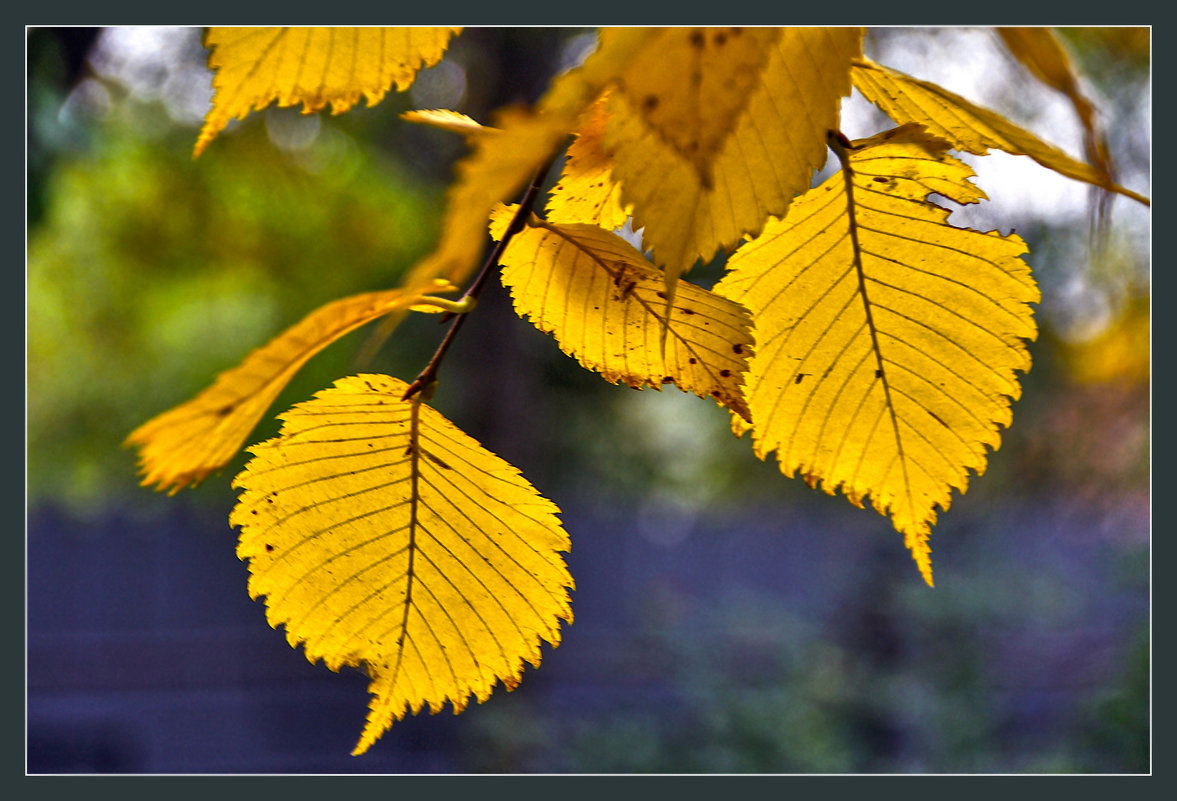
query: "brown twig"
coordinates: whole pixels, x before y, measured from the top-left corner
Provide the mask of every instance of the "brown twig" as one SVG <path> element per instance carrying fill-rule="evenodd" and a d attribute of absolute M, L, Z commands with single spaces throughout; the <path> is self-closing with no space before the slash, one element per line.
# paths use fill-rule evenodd
<path fill-rule="evenodd" d="M 537 171 L 523 196 L 507 229 L 490 254 L 476 277 L 463 294 L 463 299 L 468 297 L 477 301 L 488 279 L 514 235 L 523 229 L 525 219 L 531 212 L 543 181 L 554 159 L 549 161 Z M 408 387 L 401 399 L 407 400 L 436 382 L 438 370 L 445 355 L 469 313 L 456 314 L 448 313 L 443 317 L 442 322 L 448 317 L 453 317 L 452 324 L 429 362 Z M 425 397 L 432 393 L 432 388 Z"/>

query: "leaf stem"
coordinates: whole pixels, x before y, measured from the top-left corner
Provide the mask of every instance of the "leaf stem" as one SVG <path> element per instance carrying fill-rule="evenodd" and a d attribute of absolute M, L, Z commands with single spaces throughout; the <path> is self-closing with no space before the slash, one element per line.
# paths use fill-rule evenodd
<path fill-rule="evenodd" d="M 534 175 L 506 231 L 484 263 L 480 271 L 458 302 L 465 302 L 469 297 L 471 305 L 476 303 L 491 273 L 498 264 L 503 253 L 515 234 L 523 229 L 525 219 L 531 212 L 543 181 L 554 161 L 554 157 L 546 162 Z M 431 396 L 440 365 L 469 314 L 447 312 L 442 318 L 442 323 L 452 316 L 452 324 L 427 365 L 409 385 L 401 399 L 407 400 L 426 389 L 425 398 Z"/>

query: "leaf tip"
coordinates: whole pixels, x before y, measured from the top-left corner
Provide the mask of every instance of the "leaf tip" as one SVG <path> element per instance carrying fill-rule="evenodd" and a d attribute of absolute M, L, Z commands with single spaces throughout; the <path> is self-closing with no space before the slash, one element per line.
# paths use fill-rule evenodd
<path fill-rule="evenodd" d="M 913 537 L 908 537 L 907 545 L 923 579 L 928 586 L 934 588 L 934 583 L 931 556 L 931 550 L 927 543 L 928 533 L 923 533 Z"/>

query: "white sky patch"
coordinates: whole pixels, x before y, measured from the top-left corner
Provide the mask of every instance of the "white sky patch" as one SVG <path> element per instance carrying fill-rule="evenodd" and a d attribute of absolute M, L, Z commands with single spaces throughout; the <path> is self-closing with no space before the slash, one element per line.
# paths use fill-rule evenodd
<path fill-rule="evenodd" d="M 1049 231 L 1051 257 L 1036 253 L 1033 239 L 1027 260 L 1043 288 L 1042 314 L 1058 336 L 1075 342 L 1093 338 L 1114 322 L 1132 283 L 1148 292 L 1151 251 L 1151 210 L 1128 198 L 1115 197 L 1109 217 L 1109 248 L 1103 253 L 1091 252 L 1091 187 L 1042 166 L 1027 157 L 992 151 L 984 156 L 955 153 L 976 172 L 973 182 L 989 199 L 963 207 L 936 197 L 932 200 L 951 209 L 950 224 L 985 231 Z M 866 56 L 893 69 L 936 84 L 980 106 L 991 109 L 1080 161 L 1085 161 L 1084 129 L 1070 99 L 1041 83 L 1007 51 L 998 34 L 992 28 L 873 28 L 865 43 Z M 1097 109 L 1099 122 L 1107 133 L 1119 183 L 1150 195 L 1151 145 L 1151 81 L 1122 87 L 1134 95 L 1109 100 L 1080 78 L 1081 90 Z M 852 138 L 863 138 L 895 125 L 856 92 L 843 103 L 843 131 Z M 1125 119 L 1114 118 L 1117 109 L 1128 109 Z"/>
<path fill-rule="evenodd" d="M 938 85 L 978 105 L 994 110 L 1079 160 L 1083 160 L 1083 129 L 1069 100 L 1035 80 L 1005 52 L 995 31 L 983 28 L 938 28 L 930 29 L 884 29 L 867 41 L 868 57 L 888 67 Z M 1085 219 L 1088 203 L 1086 185 L 1061 176 L 1026 157 L 992 151 L 984 157 L 961 156 L 979 175 L 974 181 L 991 199 L 979 208 L 974 207 L 953 216 L 953 224 L 977 227 L 973 220 L 993 219 L 993 223 L 982 223 L 987 230 L 1016 228 L 1018 219 L 1043 218 L 1066 225 Z M 862 105 L 874 108 L 855 93 Z M 877 52 L 870 52 L 872 43 L 877 46 Z"/>
<path fill-rule="evenodd" d="M 90 56 L 90 64 L 98 75 L 123 85 L 137 100 L 162 102 L 172 118 L 182 124 L 198 126 L 210 107 L 212 98 L 211 72 L 206 65 L 200 27 L 143 26 L 106 28 L 102 32 Z"/>

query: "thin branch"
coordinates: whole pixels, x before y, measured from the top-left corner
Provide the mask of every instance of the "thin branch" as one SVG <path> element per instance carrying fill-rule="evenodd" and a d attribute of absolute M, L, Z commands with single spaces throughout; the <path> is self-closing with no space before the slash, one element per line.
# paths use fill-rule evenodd
<path fill-rule="evenodd" d="M 477 276 L 463 294 L 461 301 L 470 298 L 472 306 L 476 303 L 490 275 L 498 264 L 503 253 L 515 234 L 523 229 L 525 219 L 531 212 L 543 181 L 554 161 L 554 157 L 537 171 L 527 189 L 506 231 L 486 260 Z M 428 388 L 424 395 L 427 400 L 432 393 L 432 384 L 436 383 L 438 370 L 448 350 L 469 313 L 454 314 L 447 312 L 442 321 L 452 315 L 453 322 L 430 361 L 409 386 L 401 399 L 406 400 Z"/>

